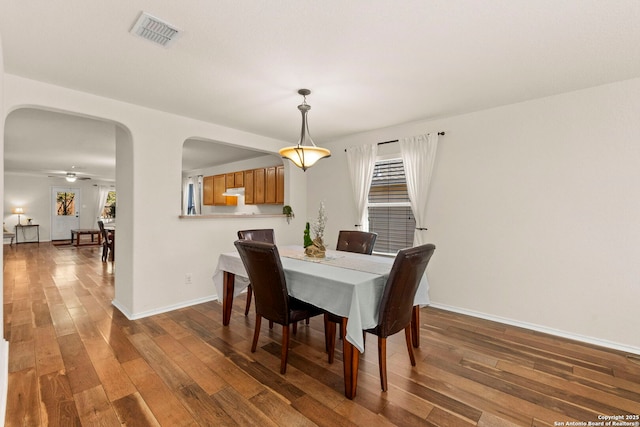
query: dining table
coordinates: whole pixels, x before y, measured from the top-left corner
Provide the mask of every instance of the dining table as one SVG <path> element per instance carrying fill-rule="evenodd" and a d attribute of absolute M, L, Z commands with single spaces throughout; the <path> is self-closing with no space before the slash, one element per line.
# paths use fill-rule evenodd
<path fill-rule="evenodd" d="M 284 246 L 278 248 L 289 295 L 314 305 L 326 311 L 342 317 L 346 327 L 346 335 L 343 340 L 343 351 L 345 390 L 346 397 L 352 399 L 356 396 L 359 353 L 364 351 L 364 341 L 363 330 L 375 327 L 378 321 L 378 307 L 395 258 L 386 256 L 361 254 L 327 249 L 325 258 L 314 258 L 306 256 L 302 246 Z M 223 325 L 230 325 L 233 298 L 244 291 L 249 285 L 248 276 L 237 250 L 220 254 L 213 276 L 213 280 L 219 300 L 222 295 L 223 315 Z M 415 294 L 411 325 L 413 346 L 419 347 L 419 306 L 429 305 L 428 282 L 425 273 Z"/>

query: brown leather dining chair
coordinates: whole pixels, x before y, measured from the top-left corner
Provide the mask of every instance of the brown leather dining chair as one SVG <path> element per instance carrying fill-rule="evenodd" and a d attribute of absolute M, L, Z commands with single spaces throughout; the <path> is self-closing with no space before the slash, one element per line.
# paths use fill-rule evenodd
<path fill-rule="evenodd" d="M 115 243 L 113 238 L 111 234 L 107 232 L 104 226 L 104 222 L 99 220 L 98 223 L 103 242 L 102 261 L 105 262 L 109 259 L 112 261 L 114 260 L 114 247 Z"/>
<path fill-rule="evenodd" d="M 238 239 L 243 240 L 249 240 L 265 242 L 271 243 L 275 244 L 275 235 L 273 229 L 252 229 L 250 230 L 239 230 L 237 233 Z M 247 297 L 245 309 L 245 316 L 247 316 L 249 312 L 251 304 L 252 296 L 252 287 L 250 283 L 247 289 Z M 272 327 L 272 324 L 269 325 Z"/>
<path fill-rule="evenodd" d="M 384 291 L 378 308 L 378 323 L 375 327 L 364 331 L 378 336 L 378 352 L 381 387 L 383 391 L 387 391 L 386 348 L 386 338 L 404 329 L 407 347 L 412 367 L 416 365 L 415 358 L 413 353 L 410 327 L 415 295 L 429 261 L 435 250 L 435 245 L 430 244 L 404 249 L 398 252 L 386 283 Z M 330 343 L 329 355 L 332 362 L 335 345 Z M 335 327 L 332 338 L 335 344 Z"/>
<path fill-rule="evenodd" d="M 377 233 L 352 230 L 340 230 L 336 250 L 341 251 L 371 255 L 373 251 L 374 245 L 377 237 Z M 329 334 L 332 329 L 335 337 L 336 323 L 341 325 L 341 317 L 329 313 L 325 313 L 325 339 L 326 349 L 329 354 L 329 363 L 333 363 L 333 357 L 329 350 Z M 340 338 L 344 338 L 345 332 L 340 328 Z"/>
<path fill-rule="evenodd" d="M 239 240 L 234 243 L 239 253 L 254 289 L 256 313 L 255 328 L 251 352 L 256 351 L 261 325 L 261 318 L 265 318 L 283 326 L 280 374 L 285 374 L 288 356 L 290 325 L 293 324 L 293 332 L 295 336 L 297 322 L 318 315 L 322 314 L 322 310 L 312 305 L 289 296 L 285 277 L 277 247 L 273 243 L 245 240 Z"/>
<path fill-rule="evenodd" d="M 352 230 L 340 230 L 336 250 L 371 255 L 372 253 L 377 236 L 377 233 Z"/>

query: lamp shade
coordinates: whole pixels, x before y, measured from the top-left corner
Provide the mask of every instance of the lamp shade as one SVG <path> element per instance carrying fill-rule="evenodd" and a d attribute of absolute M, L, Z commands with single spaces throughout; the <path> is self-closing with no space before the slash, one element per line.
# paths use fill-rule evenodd
<path fill-rule="evenodd" d="M 24 209 L 20 207 L 16 207 L 18 208 L 14 208 L 13 213 L 16 214 L 24 214 Z"/>
<path fill-rule="evenodd" d="M 285 147 L 279 150 L 281 156 L 290 160 L 298 167 L 306 171 L 307 168 L 312 166 L 319 160 L 323 158 L 331 156 L 330 150 L 315 146 L 304 146 L 298 145 L 296 146 Z"/>
<path fill-rule="evenodd" d="M 304 97 L 303 103 L 298 106 L 302 116 L 302 121 L 300 138 L 296 146 L 285 147 L 279 150 L 279 154 L 284 158 L 291 160 L 295 165 L 304 171 L 315 164 L 319 160 L 331 155 L 329 150 L 315 145 L 309 133 L 307 119 L 307 113 L 311 108 L 306 102 L 306 95 L 310 94 L 309 89 L 301 89 L 297 92 Z"/>

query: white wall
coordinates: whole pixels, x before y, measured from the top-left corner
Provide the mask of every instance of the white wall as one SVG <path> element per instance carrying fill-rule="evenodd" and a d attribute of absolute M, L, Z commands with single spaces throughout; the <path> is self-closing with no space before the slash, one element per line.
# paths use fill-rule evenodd
<path fill-rule="evenodd" d="M 81 200 L 79 208 L 80 220 L 79 228 L 97 228 L 97 219 L 95 213 L 98 200 L 98 191 L 97 182 L 89 181 L 77 181 L 73 183 L 67 183 L 64 179 L 58 180 L 44 177 L 15 174 L 4 174 L 4 221 L 8 230 L 13 232 L 18 220 L 18 215 L 12 213 L 14 207 L 21 206 L 25 209 L 25 214 L 21 215 L 21 224 L 27 224 L 27 218 L 32 218 L 34 224 L 39 224 L 40 234 L 40 241 L 50 241 L 52 203 L 51 198 L 51 190 L 54 186 L 79 189 L 81 193 Z M 99 183 L 103 185 L 111 185 L 108 183 Z M 22 234 L 19 239 L 22 240 Z"/>
<path fill-rule="evenodd" d="M 336 236 L 340 228 L 353 228 L 355 217 L 346 169 L 345 147 L 373 143 L 430 132 L 447 131 L 440 140 L 429 202 L 428 225 L 431 240 L 438 246 L 428 270 L 431 288 L 430 295 L 434 304 L 640 353 L 640 317 L 637 310 L 640 297 L 640 114 L 640 78 L 460 116 L 405 125 L 356 135 L 327 144 L 334 156 L 309 170 L 308 213 L 314 213 L 320 200 L 326 201 L 329 218 L 326 236 Z"/>
<path fill-rule="evenodd" d="M 45 108 L 103 119 L 117 124 L 116 139 L 118 218 L 116 261 L 116 295 L 114 303 L 130 317 L 137 317 L 217 297 L 211 280 L 219 253 L 232 250 L 237 230 L 243 228 L 274 228 L 279 244 L 300 243 L 304 222 L 295 218 L 289 226 L 284 218 L 179 219 L 180 211 L 182 145 L 186 139 L 194 137 L 209 139 L 274 153 L 288 142 L 281 141 L 145 108 L 31 80 L 4 73 L 5 85 L 4 107 L 5 115 L 18 108 L 27 107 Z M 285 165 L 286 194 L 289 201 L 304 219 L 306 204 L 306 177 L 301 171 L 291 170 Z M 192 273 L 193 284 L 186 286 L 185 283 L 185 273 Z"/>

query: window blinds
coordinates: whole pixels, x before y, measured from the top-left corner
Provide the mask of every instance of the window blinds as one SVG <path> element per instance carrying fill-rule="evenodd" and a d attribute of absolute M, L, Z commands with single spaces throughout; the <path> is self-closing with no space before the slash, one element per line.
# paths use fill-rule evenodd
<path fill-rule="evenodd" d="M 375 166 L 368 201 L 369 231 L 378 233 L 374 249 L 376 252 L 396 254 L 398 250 L 412 246 L 415 227 L 415 219 L 412 213 L 408 196 L 403 164 L 401 158 L 392 160 L 378 161 Z"/>

